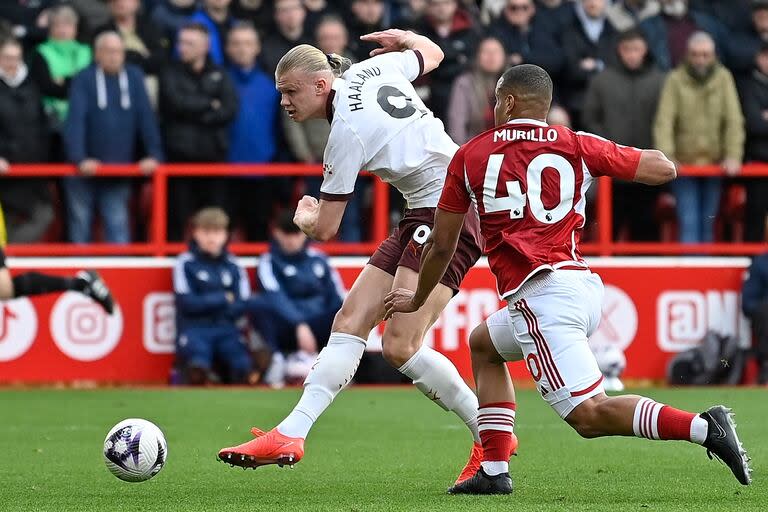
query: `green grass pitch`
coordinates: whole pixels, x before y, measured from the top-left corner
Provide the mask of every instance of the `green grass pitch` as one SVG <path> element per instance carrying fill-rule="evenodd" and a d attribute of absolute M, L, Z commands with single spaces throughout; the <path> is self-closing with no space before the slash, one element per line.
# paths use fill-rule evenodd
<path fill-rule="evenodd" d="M 582 440 L 532 391 L 519 392 L 516 432 L 520 440 L 519 454 L 511 463 L 516 492 L 506 497 L 449 496 L 444 493 L 464 463 L 470 447 L 469 435 L 459 421 L 410 388 L 361 388 L 345 391 L 314 427 L 307 444 L 307 456 L 294 470 L 269 467 L 245 471 L 215 461 L 218 448 L 246 440 L 250 425 L 271 428 L 293 406 L 300 390 L 268 391 L 239 389 L 181 390 L 0 390 L 0 511 L 172 511 L 420 511 L 424 510 L 469 511 L 499 510 L 520 511 L 689 511 L 768 510 L 768 446 L 766 442 L 768 407 L 765 389 L 730 389 L 644 390 L 643 394 L 685 409 L 698 410 L 720 402 L 734 407 L 742 440 L 753 458 L 754 485 L 740 487 L 725 466 L 707 459 L 704 449 L 690 444 L 621 438 Z M 169 453 L 166 468 L 150 482 L 131 484 L 116 480 L 104 467 L 101 451 L 103 439 L 110 426 L 127 417 L 142 417 L 158 423 L 168 439 Z"/>

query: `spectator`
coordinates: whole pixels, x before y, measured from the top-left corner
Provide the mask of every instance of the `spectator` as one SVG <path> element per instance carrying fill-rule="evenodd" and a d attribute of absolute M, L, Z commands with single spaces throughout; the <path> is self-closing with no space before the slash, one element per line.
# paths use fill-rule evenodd
<path fill-rule="evenodd" d="M 141 68 L 146 75 L 157 75 L 166 61 L 169 47 L 169 40 L 163 36 L 162 31 L 149 19 L 139 15 L 141 4 L 139 0 L 109 0 L 109 5 L 112 18 L 107 24 L 96 30 L 96 34 L 106 31 L 114 31 L 122 37 L 126 50 L 126 62 Z"/>
<path fill-rule="evenodd" d="M 11 165 L 17 163 L 44 162 L 48 157 L 48 136 L 45 116 L 42 107 L 40 90 L 32 80 L 24 63 L 21 44 L 13 39 L 0 43 L 0 173 L 7 173 Z M 26 243 L 40 240 L 54 217 L 47 180 L 35 179 L 4 179 L 0 190 L 0 201 L 8 230 L 8 241 L 12 243 Z"/>
<path fill-rule="evenodd" d="M 715 19 L 703 12 L 693 9 L 689 9 L 687 0 L 661 0 L 661 13 L 645 20 L 639 25 L 649 43 L 650 53 L 661 70 L 666 71 L 676 67 L 686 59 L 687 51 L 687 42 L 694 32 L 701 31 L 708 32 L 715 42 L 717 51 L 721 53 L 727 35 L 723 26 Z"/>
<path fill-rule="evenodd" d="M 338 15 L 333 8 L 329 6 L 327 0 L 303 0 L 303 4 L 306 10 L 305 31 L 311 34 L 315 34 L 319 24 L 326 16 Z"/>
<path fill-rule="evenodd" d="M 585 129 L 621 144 L 642 148 L 653 148 L 652 127 L 665 75 L 651 64 L 647 44 L 640 30 L 631 30 L 620 35 L 617 52 L 619 65 L 609 67 L 594 78 L 590 84 L 586 94 L 582 120 Z M 615 236 L 618 237 L 618 230 L 628 229 L 634 240 L 652 240 L 657 238 L 655 227 L 649 220 L 647 213 L 649 206 L 654 203 L 656 192 L 649 186 L 617 181 L 614 185 L 615 200 L 613 209 Z"/>
<path fill-rule="evenodd" d="M 260 43 L 257 32 L 252 25 L 240 22 L 232 27 L 228 37 L 227 54 L 230 65 L 229 69 L 239 100 L 239 109 L 230 130 L 229 161 L 235 163 L 265 163 L 274 160 L 277 150 L 279 96 L 272 77 L 268 75 L 259 67 L 257 59 L 260 52 Z M 246 232 L 249 240 L 266 240 L 268 235 L 266 219 L 270 218 L 274 201 L 274 193 L 271 186 L 272 179 L 250 178 L 238 180 L 240 210 L 245 221 Z"/>
<path fill-rule="evenodd" d="M 720 164 L 727 175 L 736 175 L 740 169 L 744 147 L 744 120 L 732 75 L 717 61 L 714 38 L 704 32 L 695 32 L 688 42 L 688 54 L 685 61 L 669 75 L 663 87 L 654 127 L 654 140 L 656 147 L 678 164 L 706 165 Z M 681 176 L 671 185 L 677 201 L 677 211 L 681 241 L 685 243 L 708 242 L 713 241 L 713 224 L 718 211 L 722 178 L 698 178 Z"/>
<path fill-rule="evenodd" d="M 557 104 L 552 104 L 547 117 L 547 123 L 551 125 L 557 125 L 566 127 L 571 128 L 572 126 L 570 115 L 566 109 L 561 106 Z M 613 186 L 615 187 L 615 183 Z"/>
<path fill-rule="evenodd" d="M 110 14 L 109 9 L 104 0 L 64 0 L 73 7 L 79 15 L 81 20 L 80 33 L 84 40 L 90 40 L 94 28 L 102 26 L 109 22 L 110 18 Z M 54 0 L 54 2 L 61 2 L 62 0 Z"/>
<path fill-rule="evenodd" d="M 382 0 L 352 0 L 346 25 L 349 31 L 350 49 L 355 61 L 361 61 L 370 57 L 370 52 L 378 46 L 374 43 L 361 41 L 359 36 L 370 33 L 386 29 L 384 22 L 385 7 Z"/>
<path fill-rule="evenodd" d="M 730 33 L 743 32 L 748 31 L 751 26 L 750 11 L 753 4 L 761 2 L 763 0 L 690 0 L 691 9 L 703 12 L 720 21 Z"/>
<path fill-rule="evenodd" d="M 208 59 L 209 39 L 207 29 L 202 24 L 190 23 L 180 30 L 177 45 L 180 62 L 173 62 L 166 67 L 160 77 L 160 108 L 167 158 L 173 162 L 226 162 L 229 151 L 229 126 L 238 110 L 237 94 L 229 76 L 224 69 L 214 64 Z M 169 188 L 169 235 L 171 240 L 182 240 L 187 219 L 196 211 L 204 206 L 216 206 L 225 207 L 227 203 L 227 180 L 220 178 L 202 179 L 180 178 L 171 181 Z"/>
<path fill-rule="evenodd" d="M 768 252 L 754 258 L 749 269 L 747 278 L 743 285 L 742 292 L 742 308 L 746 317 L 750 320 L 755 337 L 755 351 L 759 367 L 758 383 L 762 385 L 768 385 Z"/>
<path fill-rule="evenodd" d="M 470 16 L 465 10 L 459 8 L 457 0 L 429 0 L 426 15 L 425 22 L 416 30 L 440 46 L 446 56 L 439 67 L 427 76 L 429 83 L 429 97 L 426 102 L 429 107 L 437 117 L 445 121 L 447 117 L 447 108 L 454 79 L 469 68 L 471 57 L 475 54 L 478 36 Z"/>
<path fill-rule="evenodd" d="M 225 50 L 227 42 L 227 34 L 234 21 L 230 9 L 231 0 L 202 0 L 201 8 L 196 11 L 189 20 L 200 24 L 206 27 L 209 37 L 209 57 L 213 63 L 220 66 L 225 63 Z"/>
<path fill-rule="evenodd" d="M 20 0 L 0 1 L 0 19 L 9 22 L 9 32 L 5 34 L 5 38 L 13 37 L 22 43 L 27 50 L 46 39 L 48 19 L 46 10 L 55 2 L 52 0 L 39 0 L 35 2 Z"/>
<path fill-rule="evenodd" d="M 616 32 L 606 20 L 606 0 L 577 0 L 575 4 L 575 22 L 564 32 L 562 45 L 565 58 L 564 80 L 568 87 L 565 103 L 574 118 L 577 127 L 581 126 L 580 118 L 584 95 L 589 81 L 606 67 L 616 62 L 615 47 Z"/>
<path fill-rule="evenodd" d="M 90 47 L 77 41 L 78 14 L 70 7 L 63 5 L 51 9 L 48 16 L 49 30 L 49 39 L 37 47 L 30 64 L 30 72 L 33 80 L 38 84 L 43 95 L 43 104 L 49 120 L 50 128 L 56 133 L 57 139 L 54 143 L 59 146 L 62 126 L 67 116 L 70 79 L 90 64 L 92 56 Z M 53 152 L 55 159 L 61 158 L 61 149 L 57 146 Z"/>
<path fill-rule="evenodd" d="M 188 252 L 178 255 L 173 272 L 173 283 L 176 301 L 177 323 L 177 355 L 176 368 L 181 371 L 183 383 L 201 385 L 207 383 L 214 367 L 222 367 L 224 371 L 220 376 L 226 383 L 248 383 L 252 365 L 250 355 L 242 339 L 237 323 L 243 315 L 251 292 L 248 277 L 244 269 L 228 251 L 227 246 L 229 220 L 225 212 L 218 208 L 207 208 L 198 212 L 194 219 L 194 229 Z"/>
<path fill-rule="evenodd" d="M 197 4 L 196 0 L 161 0 L 151 13 L 151 19 L 164 34 L 165 38 L 169 41 L 175 41 L 179 30 L 188 23 L 189 19 L 195 12 L 197 8 Z"/>
<path fill-rule="evenodd" d="M 746 158 L 753 161 L 768 162 L 768 43 L 763 43 L 755 58 L 756 66 L 751 75 L 740 83 L 741 100 L 746 123 L 747 140 L 746 145 Z M 768 212 L 768 179 L 764 178 L 747 179 L 747 187 L 745 239 L 752 242 L 761 242 L 766 241 L 766 227 Z"/>
<path fill-rule="evenodd" d="M 543 28 L 555 37 L 558 43 L 560 43 L 563 35 L 567 28 L 573 25 L 575 14 L 573 0 L 536 0 L 536 8 Z"/>
<path fill-rule="evenodd" d="M 463 144 L 476 135 L 494 126 L 495 88 L 500 77 L 505 68 L 505 52 L 501 43 L 497 38 L 489 37 L 481 41 L 478 48 L 473 70 L 465 73 L 458 77 L 454 84 L 448 111 L 448 133 L 457 144 Z"/>
<path fill-rule="evenodd" d="M 311 43 L 309 35 L 305 33 L 304 26 L 306 15 L 306 11 L 300 0 L 275 0 L 274 11 L 276 30 L 265 38 L 262 53 L 262 61 L 265 71 L 271 75 L 274 75 L 277 64 L 284 54 L 293 47 L 300 44 Z"/>
<path fill-rule="evenodd" d="M 768 43 L 768 0 L 758 0 L 753 3 L 752 12 L 752 23 L 748 30 L 741 32 L 732 33 L 728 39 L 728 58 L 727 62 L 731 70 L 738 75 L 742 75 L 749 74 L 754 68 L 756 56 L 762 44 Z"/>
<path fill-rule="evenodd" d="M 83 176 L 65 178 L 63 185 L 67 206 L 67 221 L 70 240 L 75 243 L 89 243 L 92 239 L 93 210 L 97 206 L 103 220 L 106 241 L 114 243 L 128 243 L 130 239 L 128 204 L 131 190 L 130 182 L 123 178 L 91 178 L 101 163 L 132 163 L 139 148 L 143 148 L 146 155 L 138 164 L 142 172 L 149 174 L 153 172 L 162 156 L 162 146 L 157 123 L 144 84 L 144 76 L 139 68 L 125 63 L 126 51 L 121 37 L 116 32 L 102 32 L 94 42 L 95 62 L 76 76 L 72 83 L 70 97 L 70 106 L 64 138 L 68 160 L 76 165 Z"/>
<path fill-rule="evenodd" d="M 622 32 L 635 28 L 640 23 L 646 19 L 656 16 L 660 13 L 661 8 L 658 0 L 617 0 L 608 6 L 606 11 L 608 20 L 617 31 Z"/>
<path fill-rule="evenodd" d="M 308 238 L 293 222 L 293 212 L 288 211 L 280 214 L 274 229 L 270 251 L 260 258 L 257 271 L 257 276 L 263 291 L 257 308 L 253 308 L 255 326 L 274 350 L 273 365 L 267 373 L 268 384 L 277 385 L 284 377 L 278 370 L 287 355 L 297 351 L 314 355 L 326 344 L 334 317 L 341 305 L 345 292 L 338 273 L 331 267 L 327 258 L 324 254 L 308 246 Z"/>
<path fill-rule="evenodd" d="M 507 54 L 508 62 L 511 66 L 527 63 L 539 65 L 552 75 L 558 75 L 562 66 L 562 51 L 558 46 L 554 36 L 542 28 L 535 15 L 535 6 L 532 0 L 508 0 L 507 4 L 499 18 L 489 28 L 491 34 L 501 41 Z"/>
<path fill-rule="evenodd" d="M 273 20 L 271 3 L 266 0 L 234 0 L 231 5 L 233 17 L 237 20 L 248 21 L 252 23 L 254 27 L 258 29 L 260 34 L 271 32 L 273 28 Z"/>

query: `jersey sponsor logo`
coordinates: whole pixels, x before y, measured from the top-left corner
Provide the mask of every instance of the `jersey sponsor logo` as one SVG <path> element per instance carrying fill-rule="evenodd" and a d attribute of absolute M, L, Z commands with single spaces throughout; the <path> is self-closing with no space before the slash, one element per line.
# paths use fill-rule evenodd
<path fill-rule="evenodd" d="M 657 339 L 660 349 L 669 352 L 678 352 L 698 346 L 709 330 L 723 336 L 734 336 L 741 340 L 751 340 L 748 323 L 740 310 L 739 292 L 734 290 L 675 290 L 661 293 L 657 301 Z"/>
<path fill-rule="evenodd" d="M 358 80 L 350 80 L 348 89 L 355 92 L 347 95 L 348 102 L 348 106 L 351 112 L 363 110 L 363 105 L 361 95 L 362 91 L 362 87 L 367 80 L 381 75 L 381 70 L 378 66 L 357 71 L 354 75 Z"/>
<path fill-rule="evenodd" d="M 521 140 L 535 142 L 544 142 L 548 143 L 555 142 L 558 138 L 558 134 L 556 130 L 552 128 L 546 128 L 540 127 L 526 130 L 507 128 L 494 131 L 493 142 L 511 142 Z"/>

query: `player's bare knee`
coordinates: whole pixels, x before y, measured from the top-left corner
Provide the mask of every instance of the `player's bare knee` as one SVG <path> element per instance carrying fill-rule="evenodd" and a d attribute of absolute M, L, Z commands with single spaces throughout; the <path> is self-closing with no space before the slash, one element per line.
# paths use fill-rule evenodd
<path fill-rule="evenodd" d="M 564 420 L 583 438 L 593 438 L 605 435 L 600 424 L 600 414 L 599 412 L 600 402 L 596 400 L 590 399 L 578 405 Z"/>
<path fill-rule="evenodd" d="M 387 336 L 382 341 L 382 356 L 389 364 L 395 368 L 400 368 L 418 351 L 419 345 L 401 337 Z"/>
<path fill-rule="evenodd" d="M 334 318 L 332 328 L 332 332 L 339 332 L 353 335 L 367 340 L 368 335 L 375 325 L 374 321 L 368 321 L 364 316 L 369 316 L 356 311 L 345 302 Z"/>
<path fill-rule="evenodd" d="M 485 323 L 482 323 L 474 328 L 469 337 L 469 343 L 471 351 L 473 355 L 485 355 L 496 351 L 494 347 L 493 347 L 488 329 Z"/>

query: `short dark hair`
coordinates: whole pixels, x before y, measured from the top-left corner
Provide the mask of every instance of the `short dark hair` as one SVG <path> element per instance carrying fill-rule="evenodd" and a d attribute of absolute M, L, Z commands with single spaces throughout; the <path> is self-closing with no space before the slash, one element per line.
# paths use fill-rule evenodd
<path fill-rule="evenodd" d="M 632 28 L 624 31 L 620 33 L 617 39 L 617 45 L 627 41 L 641 40 L 647 43 L 646 38 L 642 31 L 636 28 Z"/>
<path fill-rule="evenodd" d="M 260 34 L 252 21 L 242 20 L 235 20 L 230 27 L 227 33 L 227 38 L 232 33 L 237 30 L 242 30 L 251 31 L 255 33 L 257 40 L 260 40 Z"/>
<path fill-rule="evenodd" d="M 285 233 L 297 233 L 302 230 L 294 223 L 293 219 L 295 214 L 295 210 L 286 209 L 279 212 L 275 220 L 274 227 L 278 230 Z"/>
<path fill-rule="evenodd" d="M 552 80 L 548 73 L 542 68 L 536 65 L 530 64 L 521 64 L 507 69 L 503 74 L 499 86 L 499 91 L 505 94 L 510 94 L 514 96 L 531 96 L 550 101 L 552 96 L 553 86 Z"/>
<path fill-rule="evenodd" d="M 768 0 L 754 0 L 752 1 L 752 5 L 751 7 L 753 12 L 755 11 L 764 10 L 768 10 Z"/>
<path fill-rule="evenodd" d="M 200 32 L 210 37 L 210 33 L 207 27 L 203 24 L 199 22 L 187 22 L 181 26 L 180 31 L 195 31 Z"/>

